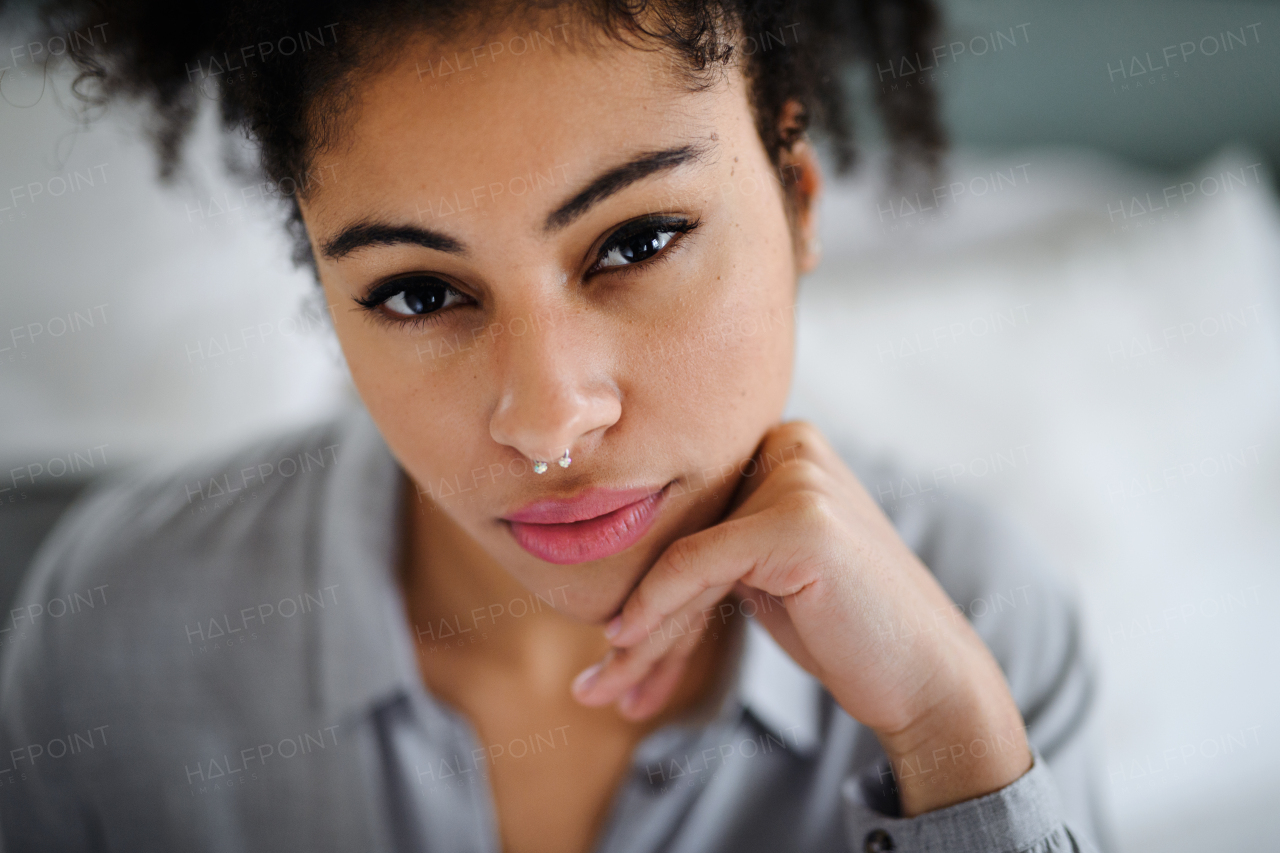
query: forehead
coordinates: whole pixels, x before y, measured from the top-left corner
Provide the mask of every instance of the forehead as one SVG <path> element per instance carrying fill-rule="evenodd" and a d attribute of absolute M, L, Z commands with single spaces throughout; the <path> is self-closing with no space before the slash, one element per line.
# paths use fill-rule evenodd
<path fill-rule="evenodd" d="M 389 62 L 357 81 L 336 147 L 317 156 L 317 165 L 333 165 L 336 180 L 317 189 L 308 206 L 322 215 L 339 202 L 344 208 L 357 201 L 376 212 L 418 194 L 424 206 L 438 192 L 469 192 L 473 187 L 500 186 L 518 196 L 522 187 L 561 186 L 614 164 L 636 151 L 655 150 L 721 134 L 749 112 L 740 74 L 718 72 L 709 86 L 692 87 L 676 57 L 668 51 L 638 47 L 602 35 L 590 40 L 567 27 L 548 29 L 544 24 L 536 41 L 528 29 L 512 28 L 487 36 L 463 37 L 445 44 L 425 38 L 408 39 Z"/>

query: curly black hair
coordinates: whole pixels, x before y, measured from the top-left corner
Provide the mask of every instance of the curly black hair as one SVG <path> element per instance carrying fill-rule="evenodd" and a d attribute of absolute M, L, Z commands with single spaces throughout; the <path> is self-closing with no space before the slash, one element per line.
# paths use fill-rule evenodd
<path fill-rule="evenodd" d="M 79 69 L 74 91 L 92 104 L 123 96 L 148 101 L 162 178 L 173 176 L 204 95 L 213 86 L 224 128 L 246 134 L 258 147 L 263 175 L 278 186 L 288 182 L 305 199 L 311 155 L 333 140 L 353 76 L 391 57 L 406 32 L 457 34 L 465 28 L 482 29 L 486 22 L 567 7 L 599 32 L 643 48 L 668 50 L 693 87 L 731 59 L 743 59 L 759 135 L 774 166 L 799 135 L 780 131 L 777 120 L 786 101 L 799 101 L 807 127 L 832 148 L 837 172 L 846 173 L 855 161 L 846 71 L 861 61 L 882 65 L 927 52 L 939 19 L 931 0 L 575 0 L 571 2 L 491 0 L 470 3 L 453 0 L 223 0 L 175 4 L 168 0 L 48 0 L 43 7 L 44 27 L 67 38 L 67 54 Z M 945 141 L 933 88 L 925 78 L 913 86 L 878 90 L 879 111 L 899 169 L 910 162 L 934 169 Z M 291 223 L 305 250 L 305 236 L 296 197 L 288 193 L 292 208 Z M 74 38 L 97 27 L 103 38 Z M 299 261 L 309 261 L 309 251 L 299 251 Z M 231 74 L 247 65 L 251 73 Z"/>

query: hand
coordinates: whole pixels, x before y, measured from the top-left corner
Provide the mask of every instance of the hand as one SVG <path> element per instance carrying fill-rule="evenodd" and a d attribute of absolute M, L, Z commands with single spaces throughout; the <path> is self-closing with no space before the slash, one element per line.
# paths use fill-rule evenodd
<path fill-rule="evenodd" d="M 573 688 L 579 701 L 595 706 L 618 702 L 621 714 L 636 721 L 657 714 L 672 695 L 703 630 L 717 617 L 717 604 L 730 595 L 757 603 L 754 616 L 798 664 L 820 680 L 846 712 L 875 732 L 893 765 L 904 815 L 917 814 L 998 790 L 1021 776 L 1032 764 L 1021 717 L 995 660 L 964 617 L 815 427 L 795 421 L 769 431 L 756 454 L 754 474 L 744 479 L 723 522 L 671 543 L 604 631 L 614 647 L 600 665 L 580 675 Z M 979 741 L 993 745 L 979 751 L 968 746 Z"/>

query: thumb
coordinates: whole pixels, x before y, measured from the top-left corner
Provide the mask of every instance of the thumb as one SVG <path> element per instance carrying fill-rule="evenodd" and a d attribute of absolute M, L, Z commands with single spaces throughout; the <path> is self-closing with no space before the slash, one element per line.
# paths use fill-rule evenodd
<path fill-rule="evenodd" d="M 819 677 L 819 668 L 816 660 L 810 653 L 798 633 L 785 604 L 785 600 L 738 581 L 732 593 L 740 602 L 753 601 L 755 606 L 749 615 L 762 625 L 779 645 L 796 663 L 815 677 Z M 746 613 L 748 609 L 744 607 L 742 612 Z"/>

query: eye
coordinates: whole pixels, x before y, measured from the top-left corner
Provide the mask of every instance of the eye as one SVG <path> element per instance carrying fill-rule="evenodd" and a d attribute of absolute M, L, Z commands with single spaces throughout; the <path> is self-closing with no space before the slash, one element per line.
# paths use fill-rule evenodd
<path fill-rule="evenodd" d="M 642 262 L 655 256 L 668 246 L 677 235 L 693 230 L 698 223 L 678 218 L 666 218 L 657 220 L 647 220 L 624 226 L 612 235 L 601 248 L 599 258 L 593 269 L 597 270 L 627 266 Z"/>
<path fill-rule="evenodd" d="M 367 297 L 355 300 L 369 310 L 383 309 L 385 313 L 397 318 L 411 319 L 431 315 L 456 305 L 469 303 L 470 299 L 442 279 L 427 275 L 415 275 L 402 277 L 385 282 L 374 288 Z"/>

